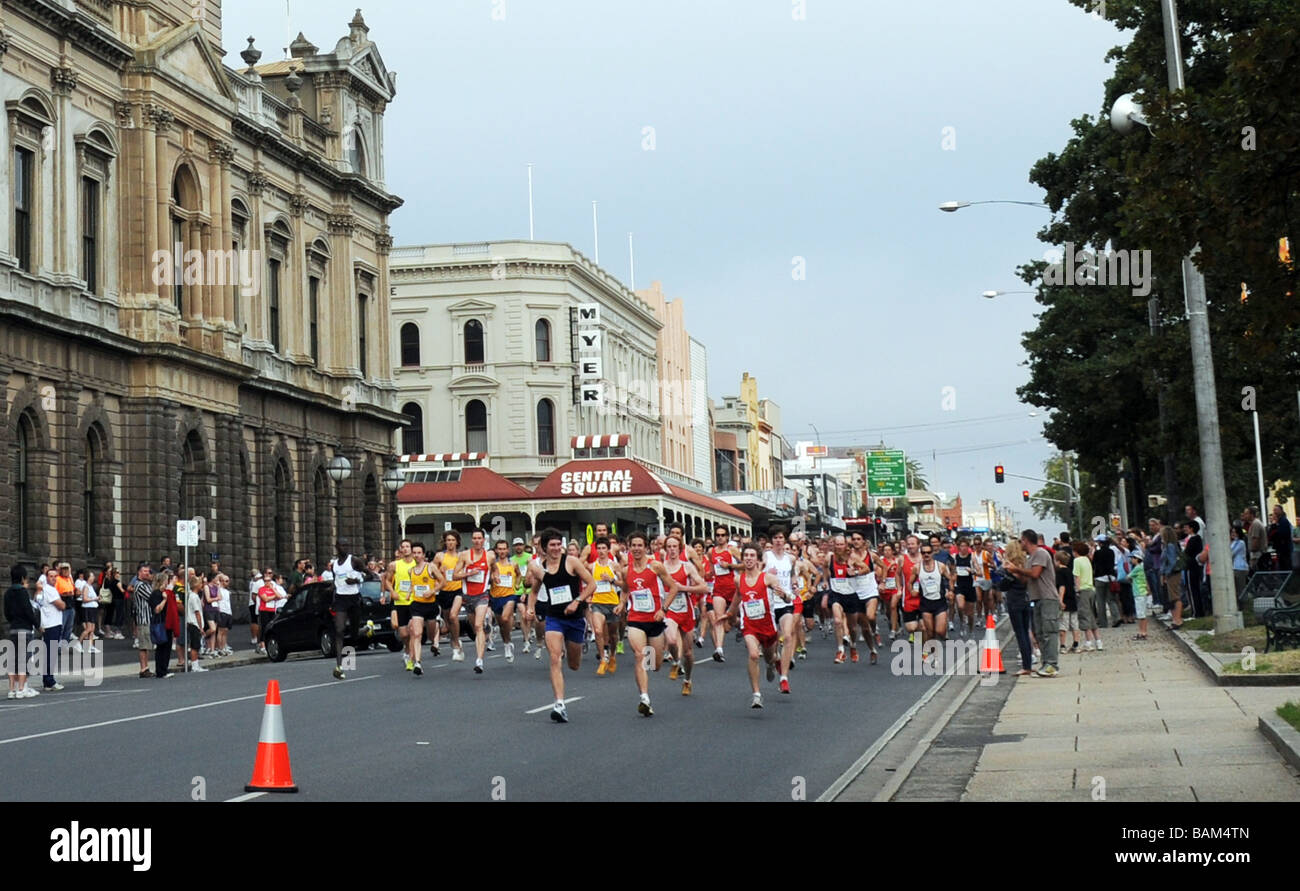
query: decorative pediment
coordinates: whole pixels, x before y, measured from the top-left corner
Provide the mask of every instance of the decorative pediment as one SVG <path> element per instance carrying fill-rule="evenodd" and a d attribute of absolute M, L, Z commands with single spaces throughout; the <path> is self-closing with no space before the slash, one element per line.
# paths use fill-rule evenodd
<path fill-rule="evenodd" d="M 500 386 L 500 382 L 495 378 L 479 373 L 471 373 L 454 378 L 446 385 L 449 391 L 479 395 L 485 395 L 495 390 Z"/>
<path fill-rule="evenodd" d="M 357 77 L 366 83 L 387 101 L 391 101 L 394 92 L 391 83 L 388 71 L 374 44 L 368 44 L 364 50 L 349 61 L 348 66 L 350 71 Z"/>
<path fill-rule="evenodd" d="M 234 95 L 220 62 L 203 36 L 200 23 L 194 22 L 161 35 L 153 45 L 142 48 L 137 52 L 136 63 L 142 67 L 158 69 L 192 85 L 206 95 L 216 94 L 228 99 L 234 99 Z"/>
<path fill-rule="evenodd" d="M 494 304 L 473 298 L 467 298 L 447 307 L 449 313 L 453 318 L 457 318 L 473 316 L 478 317 L 491 318 L 495 309 Z"/>

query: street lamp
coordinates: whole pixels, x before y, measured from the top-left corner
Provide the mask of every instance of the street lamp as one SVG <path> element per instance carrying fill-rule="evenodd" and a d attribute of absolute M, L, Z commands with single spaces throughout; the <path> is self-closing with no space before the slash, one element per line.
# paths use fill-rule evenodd
<path fill-rule="evenodd" d="M 1193 388 L 1196 404 L 1204 494 L 1211 563 L 1219 571 L 1213 590 L 1215 632 L 1222 633 L 1241 628 L 1242 620 L 1231 585 L 1222 583 L 1232 562 L 1228 533 L 1229 528 L 1226 489 L 1224 477 L 1215 377 L 1213 366 L 1204 277 L 1191 258 L 1200 248 L 1193 248 L 1192 254 L 1182 259 L 1182 273 L 1193 374 Z M 1184 76 L 1179 25 L 1175 0 L 1161 0 L 1168 82 L 1170 93 L 1184 89 Z M 1133 122 L 1143 123 L 1140 107 L 1128 95 L 1118 98 L 1112 111 L 1112 126 L 1120 133 L 1131 131 Z"/>
<path fill-rule="evenodd" d="M 327 473 L 336 484 L 336 512 L 338 520 L 338 538 L 343 539 L 342 506 L 342 482 L 350 477 L 352 469 L 351 463 L 345 456 L 338 454 L 327 465 Z"/>
<path fill-rule="evenodd" d="M 383 475 L 382 482 L 385 487 L 393 496 L 393 508 L 394 532 L 400 525 L 396 494 L 406 483 L 406 476 L 396 466 L 392 466 Z"/>
<path fill-rule="evenodd" d="M 982 292 L 981 296 L 988 299 L 992 299 L 1002 295 L 1015 294 L 1036 294 L 1036 291 L 1028 290 L 1013 290 L 1009 291 L 1003 290 L 987 290 Z"/>
<path fill-rule="evenodd" d="M 1032 202 L 1008 200 L 991 200 L 989 201 L 977 201 L 973 202 L 959 201 L 952 201 L 944 202 L 938 206 L 941 211 L 952 213 L 960 209 L 974 205 L 991 204 L 1011 204 L 1036 207 L 1050 209 L 1046 204 L 1039 202 Z"/>

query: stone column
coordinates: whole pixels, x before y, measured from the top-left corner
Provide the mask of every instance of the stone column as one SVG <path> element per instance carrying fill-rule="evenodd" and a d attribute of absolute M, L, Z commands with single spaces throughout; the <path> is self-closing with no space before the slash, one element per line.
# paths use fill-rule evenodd
<path fill-rule="evenodd" d="M 50 506 L 51 532 L 51 553 L 68 555 L 74 560 L 84 557 L 86 552 L 82 526 L 80 495 L 81 472 L 84 466 L 85 450 L 77 435 L 79 407 L 80 384 L 64 381 L 54 383 L 58 407 L 47 415 L 51 423 L 50 439 L 55 458 L 52 468 L 55 478 L 49 481 L 48 490 Z"/>
<path fill-rule="evenodd" d="M 78 86 L 77 71 L 70 66 L 62 65 L 51 69 L 51 88 L 55 98 L 54 102 L 56 115 L 53 171 L 59 203 L 55 213 L 53 256 L 47 259 L 46 267 L 59 275 L 75 278 L 79 276 L 79 249 L 78 204 L 80 189 L 77 180 L 75 144 L 73 137 L 71 92 Z"/>
<path fill-rule="evenodd" d="M 10 221 L 13 213 L 10 177 L 10 163 L 0 164 L 0 263 L 11 260 L 10 245 Z M 0 145 L 6 152 L 10 152 L 10 140 L 8 115 L 0 112 Z M 0 62 L 10 46 L 10 35 L 0 27 Z M 4 93 L 6 77 L 0 65 L 0 93 Z"/>

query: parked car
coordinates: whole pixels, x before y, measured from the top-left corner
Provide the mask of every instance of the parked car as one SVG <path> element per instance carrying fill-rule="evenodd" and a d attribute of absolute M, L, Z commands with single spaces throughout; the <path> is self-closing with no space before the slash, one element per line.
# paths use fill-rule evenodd
<path fill-rule="evenodd" d="M 317 649 L 327 658 L 333 656 L 334 619 L 331 607 L 334 594 L 333 582 L 316 582 L 301 587 L 268 624 L 263 637 L 268 656 L 272 662 L 281 662 L 291 653 Z M 361 650 L 373 644 L 382 644 L 395 653 L 403 647 L 389 623 L 390 606 L 380 604 L 381 586 L 379 580 L 367 580 L 361 584 L 361 606 L 359 627 L 354 627 L 350 619 L 344 630 L 344 644 Z"/>

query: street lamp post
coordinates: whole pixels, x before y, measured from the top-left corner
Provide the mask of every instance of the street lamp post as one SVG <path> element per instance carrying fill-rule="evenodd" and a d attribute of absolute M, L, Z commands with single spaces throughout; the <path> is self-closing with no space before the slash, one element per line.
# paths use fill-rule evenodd
<path fill-rule="evenodd" d="M 406 483 L 405 475 L 394 465 L 386 471 L 382 478 L 383 485 L 393 495 L 393 508 L 394 530 L 398 532 L 404 536 L 404 528 L 398 528 L 402 526 L 397 505 L 396 494 Z"/>
<path fill-rule="evenodd" d="M 1047 204 L 1039 202 L 1033 202 L 1009 200 L 990 200 L 973 202 L 959 201 L 952 201 L 944 202 L 938 206 L 941 211 L 952 213 L 960 209 L 974 205 L 993 204 L 1011 204 L 1049 209 Z"/>
<path fill-rule="evenodd" d="M 327 473 L 336 485 L 337 539 L 343 539 L 342 502 L 342 482 L 350 477 L 352 468 L 351 462 L 343 455 L 337 454 L 327 466 Z"/>
<path fill-rule="evenodd" d="M 1215 382 L 1204 278 L 1193 259 L 1199 248 L 1193 248 L 1192 253 L 1182 259 L 1182 272 L 1193 374 L 1193 387 L 1196 403 L 1202 475 L 1211 561 L 1218 583 L 1212 586 L 1216 632 L 1221 634 L 1243 627 L 1232 585 L 1223 581 L 1229 578 L 1232 560 L 1228 535 L 1229 525 Z M 1161 0 L 1169 91 L 1174 92 L 1184 89 L 1184 74 L 1176 0 Z M 1111 125 L 1120 133 L 1132 128 L 1129 120 L 1142 123 L 1141 109 L 1127 96 L 1118 99 Z"/>

